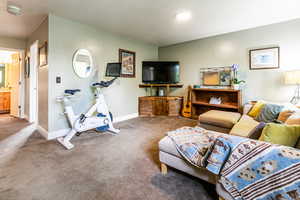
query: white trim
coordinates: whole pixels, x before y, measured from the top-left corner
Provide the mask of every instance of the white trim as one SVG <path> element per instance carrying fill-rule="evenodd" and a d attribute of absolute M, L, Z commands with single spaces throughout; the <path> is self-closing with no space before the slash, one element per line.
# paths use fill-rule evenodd
<path fill-rule="evenodd" d="M 37 126 L 37 129 L 40 134 L 46 139 L 48 140 L 52 140 L 57 138 L 65 136 L 70 130 L 69 128 L 65 129 L 61 129 L 56 131 L 50 132 L 50 133 L 40 126 Z M 116 120 L 115 118 L 114 123 L 116 123 L 124 121 L 131 119 L 136 118 L 138 117 L 138 113 L 133 113 L 124 116 L 116 117 Z"/>
<path fill-rule="evenodd" d="M 29 122 L 29 120 L 28 116 L 24 114 L 23 119 L 24 119 Z"/>
<path fill-rule="evenodd" d="M 38 121 L 38 57 L 39 45 L 39 41 L 37 40 L 31 44 L 30 47 L 30 68 L 29 87 L 29 122 L 32 122 L 37 123 Z M 32 49 L 34 48 L 32 47 L 36 47 L 36 49 Z M 33 50 L 37 51 L 35 52 L 33 52 Z M 32 54 L 35 53 L 35 55 Z"/>
<path fill-rule="evenodd" d="M 117 118 L 112 121 L 115 123 L 125 121 L 130 119 L 137 118 L 139 116 L 138 113 L 131 113 L 133 114 L 129 114 L 124 116 L 115 117 Z"/>
<path fill-rule="evenodd" d="M 62 137 L 66 135 L 67 135 L 67 133 L 72 129 L 61 129 L 56 131 L 55 131 L 48 133 L 48 138 L 46 139 L 51 140 L 61 137 Z"/>
<path fill-rule="evenodd" d="M 20 78 L 19 80 L 21 84 L 20 85 L 19 100 L 19 104 L 21 107 L 20 112 L 19 110 L 20 116 L 18 117 L 23 118 L 24 118 L 25 114 L 25 82 L 26 81 L 25 76 L 25 51 L 23 50 L 24 51 L 20 51 L 20 56 L 21 60 L 20 65 Z"/>
<path fill-rule="evenodd" d="M 48 131 L 46 130 L 42 127 L 38 125 L 37 127 L 37 131 L 46 139 L 48 140 Z"/>

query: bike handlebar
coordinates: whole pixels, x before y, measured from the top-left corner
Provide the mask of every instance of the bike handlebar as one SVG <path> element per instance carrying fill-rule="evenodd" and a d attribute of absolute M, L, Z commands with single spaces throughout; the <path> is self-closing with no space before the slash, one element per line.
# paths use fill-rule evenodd
<path fill-rule="evenodd" d="M 109 81 L 103 81 L 95 83 L 92 84 L 93 87 L 99 86 L 104 87 L 108 87 L 118 78 L 116 77 L 111 80 Z"/>
<path fill-rule="evenodd" d="M 76 93 L 82 91 L 79 89 L 68 89 L 64 91 L 65 94 L 74 95 Z"/>

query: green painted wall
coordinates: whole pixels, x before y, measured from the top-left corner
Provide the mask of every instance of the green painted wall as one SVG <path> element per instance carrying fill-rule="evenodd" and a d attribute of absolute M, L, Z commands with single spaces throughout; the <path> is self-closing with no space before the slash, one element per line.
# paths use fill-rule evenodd
<path fill-rule="evenodd" d="M 293 93 L 294 86 L 284 86 L 283 79 L 283 72 L 287 70 L 296 69 L 300 69 L 300 20 L 294 20 L 288 22 L 266 26 L 248 30 L 221 35 L 165 47 L 159 48 L 159 56 L 160 60 L 177 60 L 181 62 L 181 79 L 185 86 L 189 84 L 200 84 L 200 68 L 229 66 L 233 64 L 240 64 L 241 68 L 240 74 L 242 79 L 246 80 L 246 84 L 243 90 L 244 101 L 262 99 L 273 101 L 289 101 Z M 282 68 L 273 70 L 249 70 L 249 58 L 248 53 L 249 49 L 253 49 L 273 46 L 280 46 L 281 50 L 280 63 Z M 177 90 L 172 94 L 179 95 L 184 94 L 184 90 Z"/>
<path fill-rule="evenodd" d="M 157 46 L 129 39 L 116 35 L 98 30 L 87 25 L 76 22 L 56 16 L 50 14 L 49 19 L 49 130 L 50 132 L 68 128 L 68 125 L 64 116 L 61 115 L 63 110 L 61 105 L 55 101 L 56 97 L 62 95 L 65 89 L 77 88 L 83 91 L 81 97 L 74 102 L 75 110 L 78 113 L 85 112 L 94 100 L 90 87 L 92 83 L 99 80 L 103 80 L 107 62 L 114 62 L 118 61 L 118 48 L 130 50 L 136 52 L 136 78 L 121 78 L 112 86 L 108 89 L 104 89 L 104 93 L 108 104 L 115 117 L 124 116 L 138 112 L 138 97 L 145 94 L 144 90 L 138 88 L 138 84 L 141 83 L 141 62 L 145 60 L 158 60 L 158 48 Z M 91 77 L 86 79 L 82 79 L 76 76 L 72 67 L 72 58 L 75 51 L 80 48 L 84 48 L 90 50 L 93 55 L 96 68 L 99 72 Z M 62 84 L 55 84 L 55 76 L 62 76 Z"/>

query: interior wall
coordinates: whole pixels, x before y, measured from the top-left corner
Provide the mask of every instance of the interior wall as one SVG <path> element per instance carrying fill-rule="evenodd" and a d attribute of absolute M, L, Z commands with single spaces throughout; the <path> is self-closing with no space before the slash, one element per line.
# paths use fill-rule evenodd
<path fill-rule="evenodd" d="M 94 101 L 93 94 L 90 87 L 93 82 L 104 79 L 105 68 L 108 62 L 118 62 L 118 49 L 121 48 L 136 52 L 136 78 L 120 78 L 110 87 L 103 90 L 108 105 L 115 118 L 137 113 L 138 111 L 138 96 L 145 95 L 145 91 L 138 88 L 138 84 L 141 83 L 141 62 L 145 60 L 158 60 L 158 47 L 156 46 L 136 41 L 98 30 L 90 26 L 72 21 L 58 16 L 50 15 L 49 20 L 49 86 L 49 111 L 49 131 L 55 131 L 68 128 L 68 125 L 64 115 L 62 115 L 63 109 L 61 104 L 56 102 L 56 97 L 63 95 L 64 89 L 82 89 L 81 95 L 72 102 L 76 113 L 81 113 L 86 111 Z M 74 72 L 72 65 L 72 58 L 75 51 L 81 48 L 88 49 L 92 53 L 95 65 L 95 69 L 99 73 L 94 73 L 91 77 L 84 79 L 77 77 Z M 56 77 L 61 76 L 62 84 L 56 84 Z"/>
<path fill-rule="evenodd" d="M 46 130 L 48 130 L 48 65 L 42 67 L 38 67 L 38 120 L 39 126 L 45 129 Z M 27 50 L 28 56 L 30 53 L 30 47 L 37 39 L 39 43 L 39 47 L 43 45 L 44 43 L 48 41 L 48 33 L 49 29 L 48 22 L 48 18 L 46 18 L 41 24 L 31 35 L 28 39 L 27 44 Z M 30 79 L 26 78 L 26 83 L 25 90 L 26 95 L 25 100 L 26 98 L 25 109 L 25 115 L 29 116 L 28 115 L 29 111 L 29 80 Z"/>
<path fill-rule="evenodd" d="M 243 89 L 243 101 L 263 99 L 273 101 L 278 101 L 282 102 L 289 101 L 296 87 L 283 85 L 283 72 L 287 70 L 296 69 L 300 69 L 300 61 L 299 57 L 300 47 L 300 20 L 294 20 L 288 22 L 261 27 L 222 35 L 183 43 L 175 45 L 159 48 L 159 56 L 160 60 L 178 60 L 181 64 L 181 80 L 186 87 L 190 84 L 200 84 L 200 68 L 230 66 L 233 64 L 240 64 L 240 78 L 247 82 Z M 249 70 L 249 50 L 259 48 L 272 47 L 275 46 L 280 46 L 280 69 L 254 70 Z M 184 95 L 184 89 L 174 91 L 173 95 Z"/>
<path fill-rule="evenodd" d="M 19 39 L 7 37 L 0 36 L 0 46 L 1 48 L 16 49 L 25 49 L 26 47 L 26 39 Z"/>

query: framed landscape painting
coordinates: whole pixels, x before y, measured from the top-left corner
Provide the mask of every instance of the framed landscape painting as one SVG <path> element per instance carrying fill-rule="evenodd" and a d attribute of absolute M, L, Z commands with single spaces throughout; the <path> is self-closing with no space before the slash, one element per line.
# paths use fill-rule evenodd
<path fill-rule="evenodd" d="M 121 68 L 121 76 L 124 77 L 134 78 L 135 76 L 135 68 L 136 60 L 135 62 L 136 57 L 136 53 L 134 52 L 122 49 L 119 49 L 119 62 L 122 63 Z"/>
<path fill-rule="evenodd" d="M 270 48 L 254 49 L 249 51 L 250 66 L 250 70 L 269 69 L 278 69 L 280 66 L 280 48 L 278 47 L 274 47 Z"/>

